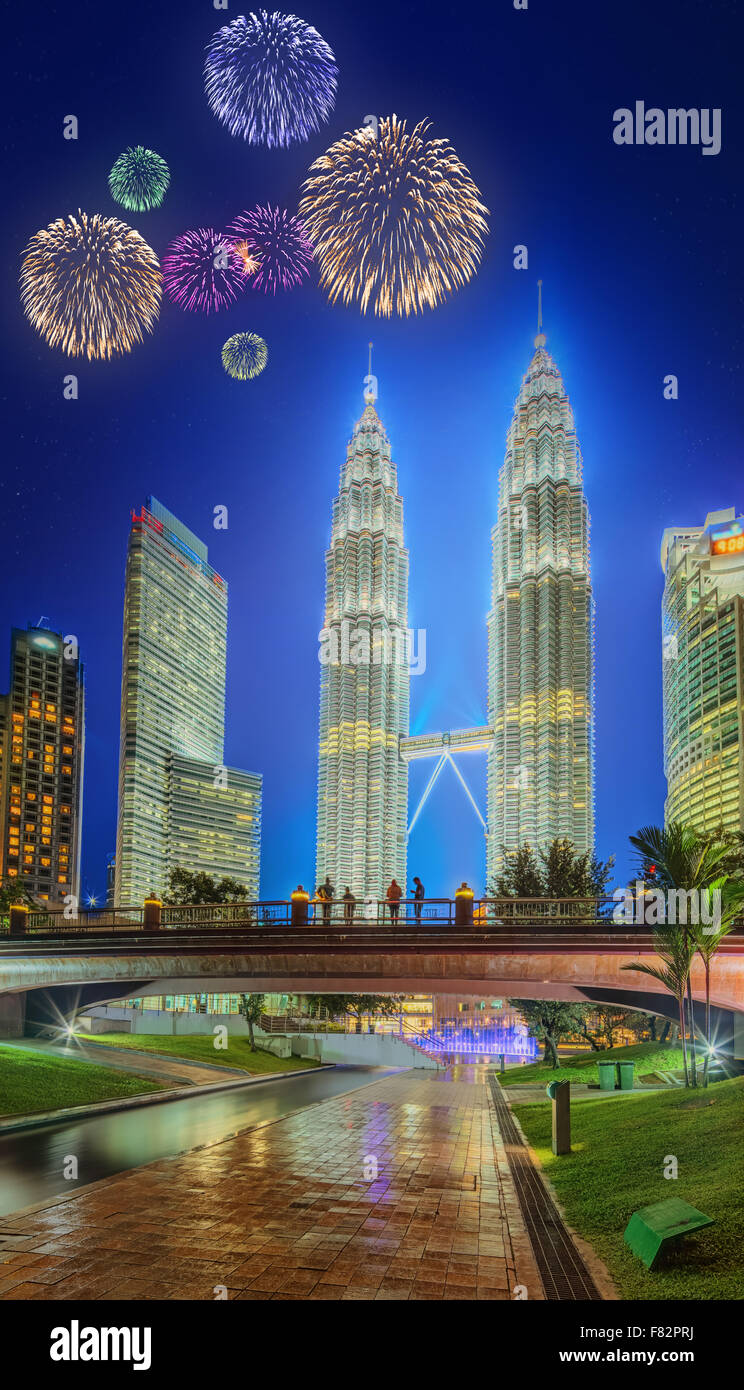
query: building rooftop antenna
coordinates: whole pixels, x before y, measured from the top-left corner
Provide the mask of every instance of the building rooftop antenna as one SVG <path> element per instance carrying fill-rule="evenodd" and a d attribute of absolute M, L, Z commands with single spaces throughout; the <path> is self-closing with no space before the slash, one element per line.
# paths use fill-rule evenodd
<path fill-rule="evenodd" d="M 543 331 L 542 304 L 542 280 L 538 280 L 538 331 L 534 341 L 535 348 L 545 347 L 546 342 L 546 337 Z"/>

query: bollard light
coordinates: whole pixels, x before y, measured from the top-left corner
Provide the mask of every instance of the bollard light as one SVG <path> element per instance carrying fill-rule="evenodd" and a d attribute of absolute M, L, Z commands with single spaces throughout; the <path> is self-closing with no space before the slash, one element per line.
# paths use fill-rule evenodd
<path fill-rule="evenodd" d="M 455 900 L 455 927 L 461 927 L 473 926 L 474 892 L 464 881 L 456 891 Z"/>
<path fill-rule="evenodd" d="M 571 1153 L 570 1117 L 570 1082 L 556 1080 L 549 1083 L 546 1089 L 552 1104 L 552 1152 L 557 1156 Z"/>
<path fill-rule="evenodd" d="M 23 903 L 10 904 L 9 921 L 10 936 L 22 936 L 26 934 L 28 915 L 30 910 L 27 904 Z"/>
<path fill-rule="evenodd" d="M 143 928 L 148 931 L 158 931 L 161 925 L 162 901 L 154 892 L 147 896 L 144 901 L 143 920 Z"/>
<path fill-rule="evenodd" d="M 297 889 L 292 892 L 291 897 L 291 926 L 298 927 L 306 926 L 308 921 L 308 915 L 309 895 L 302 887 L 302 885 L 298 885 Z"/>

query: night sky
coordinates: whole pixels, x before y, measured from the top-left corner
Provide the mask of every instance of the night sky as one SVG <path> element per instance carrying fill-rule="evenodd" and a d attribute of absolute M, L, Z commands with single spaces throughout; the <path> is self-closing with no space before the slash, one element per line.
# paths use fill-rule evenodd
<path fill-rule="evenodd" d="M 123 581 L 129 512 L 152 493 L 208 543 L 210 561 L 230 584 L 226 761 L 264 774 L 262 896 L 274 898 L 313 878 L 319 677 L 316 637 L 323 618 L 324 556 L 345 444 L 360 413 L 369 339 L 379 382 L 379 407 L 398 466 L 410 560 L 409 624 L 427 629 L 427 671 L 411 681 L 411 732 L 475 725 L 486 720 L 486 626 L 498 477 L 514 399 L 533 350 L 538 277 L 543 279 L 545 329 L 573 405 L 585 463 L 596 603 L 597 841 L 601 854 L 617 853 L 619 883 L 628 876 L 627 835 L 663 815 L 659 546 L 665 525 L 702 523 L 708 510 L 744 505 L 740 409 L 742 360 L 741 19 L 735 0 L 624 0 L 623 5 L 541 0 L 518 12 L 510 0 L 463 4 L 298 0 L 298 11 L 331 45 L 341 72 L 335 113 L 320 134 L 288 150 L 259 150 L 230 135 L 208 109 L 202 82 L 204 47 L 217 27 L 245 11 L 233 0 L 225 13 L 206 0 L 129 0 L 122 6 L 71 2 L 14 8 L 6 23 L 15 33 L 5 122 L 3 396 L 8 444 L 2 469 L 0 688 L 7 689 L 9 630 L 45 615 L 52 626 L 78 636 L 88 682 L 83 889 L 101 894 L 115 837 Z M 155 332 L 123 359 L 92 365 L 47 348 L 21 313 L 16 282 L 23 248 L 34 231 L 78 208 L 128 220 L 162 256 L 169 239 L 191 227 L 224 224 L 259 201 L 295 208 L 310 161 L 369 113 L 395 113 L 451 139 L 492 213 L 485 257 L 479 275 L 446 304 L 416 319 L 382 321 L 327 303 L 315 280 L 276 298 L 255 293 L 218 315 L 188 314 L 166 300 Z M 409 877 L 419 872 L 430 894 L 449 895 L 463 877 L 483 890 L 483 832 L 451 769 L 445 770 L 409 844 Z M 697 147 L 615 146 L 612 113 L 640 99 L 649 107 L 722 107 L 722 153 L 712 158 Z M 173 179 L 161 210 L 129 215 L 109 195 L 106 176 L 117 154 L 139 142 L 161 153 Z M 219 361 L 223 341 L 244 328 L 267 339 L 269 366 L 250 384 L 228 380 Z M 485 812 L 485 759 L 474 755 L 460 762 Z M 411 771 L 411 811 L 433 766 L 427 761 Z M 75 371 L 80 399 L 63 401 L 62 378 Z M 663 400 L 663 377 L 679 377 L 679 401 Z M 211 528 L 217 504 L 229 507 L 228 531 Z M 529 247 L 529 270 L 512 268 L 516 244 Z M 63 117 L 79 119 L 79 140 L 62 139 Z"/>

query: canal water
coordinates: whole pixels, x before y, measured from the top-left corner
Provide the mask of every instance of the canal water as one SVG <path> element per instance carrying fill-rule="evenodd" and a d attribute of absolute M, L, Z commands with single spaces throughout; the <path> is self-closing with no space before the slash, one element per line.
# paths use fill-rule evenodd
<path fill-rule="evenodd" d="M 29 1205 L 72 1193 L 79 1187 L 140 1165 L 217 1141 L 262 1122 L 280 1119 L 291 1111 L 305 1107 L 393 1074 L 394 1069 L 338 1066 L 332 1069 L 300 1072 L 283 1080 L 262 1082 L 206 1095 L 186 1094 L 183 1099 L 149 1104 L 136 1108 L 8 1133 L 0 1136 L 0 1216 L 5 1216 Z M 64 1171 L 70 1157 L 77 1159 L 77 1179 L 65 1179 Z"/>

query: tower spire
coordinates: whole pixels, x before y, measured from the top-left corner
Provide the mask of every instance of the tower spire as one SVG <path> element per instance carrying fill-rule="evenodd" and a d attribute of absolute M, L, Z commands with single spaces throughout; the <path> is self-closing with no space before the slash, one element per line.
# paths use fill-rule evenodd
<path fill-rule="evenodd" d="M 545 347 L 546 342 L 546 337 L 543 331 L 542 304 L 542 281 L 541 278 L 538 282 L 538 331 L 534 341 L 535 348 Z"/>
<path fill-rule="evenodd" d="M 372 351 L 373 345 L 371 341 L 368 345 L 369 350 L 368 357 L 368 372 L 364 382 L 364 390 L 363 397 L 366 405 L 373 405 L 377 397 L 377 384 L 376 379 L 372 375 L 371 367 L 372 363 Z"/>

